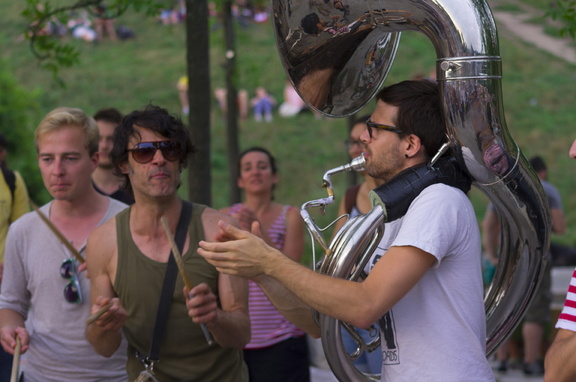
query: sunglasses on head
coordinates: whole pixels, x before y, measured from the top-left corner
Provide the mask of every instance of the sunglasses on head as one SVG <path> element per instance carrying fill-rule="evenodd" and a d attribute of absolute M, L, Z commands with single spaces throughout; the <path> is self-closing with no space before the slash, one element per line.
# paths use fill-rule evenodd
<path fill-rule="evenodd" d="M 132 153 L 133 159 L 137 162 L 143 164 L 147 163 L 153 160 L 157 150 L 161 151 L 164 158 L 169 161 L 175 161 L 180 159 L 181 153 L 180 146 L 174 141 L 160 141 L 156 142 L 141 142 L 137 144 L 131 149 L 127 150 Z"/>
<path fill-rule="evenodd" d="M 373 129 L 379 129 L 389 131 L 398 134 L 403 134 L 403 132 L 401 131 L 396 127 L 388 125 L 380 124 L 374 122 L 369 119 L 367 120 L 366 121 L 367 129 L 371 140 L 373 137 Z"/>
<path fill-rule="evenodd" d="M 71 281 L 64 287 L 64 296 L 67 302 L 72 303 L 78 304 L 82 303 L 82 296 L 79 282 L 77 278 L 77 272 L 76 268 L 75 259 L 69 258 L 63 262 L 60 268 L 60 273 L 61 277 L 65 279 Z"/>

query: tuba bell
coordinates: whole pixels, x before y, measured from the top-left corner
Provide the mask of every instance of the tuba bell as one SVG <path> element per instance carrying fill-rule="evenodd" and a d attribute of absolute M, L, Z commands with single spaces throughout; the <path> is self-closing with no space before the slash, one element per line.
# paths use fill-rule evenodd
<path fill-rule="evenodd" d="M 486 349 L 488 356 L 508 337 L 521 320 L 541 279 L 546 263 L 550 237 L 550 221 L 548 204 L 540 182 L 508 131 L 504 117 L 501 83 L 501 62 L 496 25 L 486 0 L 344 0 L 340 1 L 300 0 L 273 0 L 274 26 L 278 51 L 285 69 L 296 91 L 311 108 L 331 117 L 343 117 L 357 112 L 373 98 L 383 83 L 391 67 L 403 31 L 419 31 L 431 40 L 436 52 L 436 75 L 443 103 L 450 149 L 459 166 L 470 178 L 473 185 L 484 193 L 494 205 L 501 220 L 500 260 L 492 281 L 484 295 L 487 324 Z M 323 240 L 321 232 L 307 210 L 312 207 L 323 207 L 333 202 L 334 196 L 328 176 L 344 171 L 361 169 L 361 164 L 352 163 L 327 172 L 323 181 L 330 197 L 306 203 L 302 206 L 301 213 L 310 232 L 324 250 L 324 256 L 317 272 L 358 281 L 363 276 L 356 271 L 381 237 L 381 228 L 388 218 L 386 208 L 378 204 L 367 214 L 349 219 L 329 245 Z M 324 349 L 329 363 L 339 380 L 379 380 L 377 376 L 367 375 L 356 370 L 352 364 L 353 356 L 344 351 L 341 341 L 341 327 L 350 328 L 346 323 L 318 314 Z M 357 342 L 360 350 L 371 350 L 378 344 Z"/>

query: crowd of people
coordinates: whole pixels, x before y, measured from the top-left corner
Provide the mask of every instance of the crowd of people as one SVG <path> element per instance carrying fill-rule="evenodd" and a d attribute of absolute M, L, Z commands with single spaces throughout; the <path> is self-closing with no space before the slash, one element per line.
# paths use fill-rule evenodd
<path fill-rule="evenodd" d="M 45 22 L 41 24 L 35 23 L 29 26 L 30 32 L 40 36 L 53 36 L 58 38 L 62 38 L 68 36 L 90 43 L 96 44 L 107 39 L 111 41 L 125 40 L 136 37 L 134 33 L 130 28 L 123 25 L 116 25 L 116 16 L 105 4 L 101 3 L 92 8 L 72 11 L 67 15 L 67 21 L 63 22 L 59 19 L 53 16 Z M 39 12 L 44 10 L 43 4 L 37 4 Z"/>
<path fill-rule="evenodd" d="M 245 89 L 241 89 L 237 90 L 237 103 L 238 115 L 241 120 L 247 120 L 251 109 L 255 121 L 260 122 L 264 121 L 269 123 L 273 121 L 274 115 L 277 113 L 280 117 L 285 118 L 295 117 L 301 113 L 309 110 L 306 104 L 289 80 L 286 80 L 283 91 L 283 100 L 279 105 L 275 97 L 263 86 L 258 86 L 254 91 L 254 96 L 250 99 L 249 92 Z M 190 107 L 188 97 L 188 76 L 181 76 L 177 82 L 176 87 L 181 108 L 182 115 L 187 116 L 190 111 Z M 224 116 L 228 112 L 227 102 L 227 90 L 223 88 L 216 88 L 214 91 L 214 96 L 218 106 Z M 316 116 L 319 113 L 314 112 Z"/>
<path fill-rule="evenodd" d="M 367 342 L 379 331 L 381 348 L 356 361 L 356 366 L 387 381 L 495 381 L 494 373 L 486 354 L 486 327 L 483 296 L 481 240 L 490 259 L 497 264 L 498 218 L 489 206 L 481 232 L 467 192 L 472 182 L 466 176 L 455 183 L 425 185 L 409 196 L 411 204 L 403 214 L 385 223 L 383 238 L 364 269 L 364 281 L 356 282 L 321 275 L 300 263 L 304 249 L 304 226 L 296 207 L 274 200 L 274 190 L 281 183 L 276 159 L 270 150 L 256 145 L 242 152 L 238 159 L 237 183 L 244 195 L 241 202 L 219 210 L 180 198 L 177 192 L 183 171 L 195 150 L 188 128 L 177 115 L 152 104 L 125 115 L 114 108 L 99 109 L 92 117 L 81 109 L 62 107 L 50 111 L 38 125 L 34 137 L 40 175 L 52 200 L 31 212 L 25 183 L 20 174 L 7 166 L 8 142 L 0 135 L 2 224 L 0 234 L 0 381 L 7 380 L 14 353 L 20 352 L 26 360 L 18 366 L 26 381 L 247 381 L 310 381 L 310 358 L 308 338 L 322 335 L 311 309 L 351 324 Z M 346 146 L 351 159 L 363 154 L 367 165 L 361 182 L 345 193 L 338 214 L 359 215 L 371 210 L 369 191 L 392 183 L 408 171 L 419 168 L 439 152 L 446 139 L 446 126 L 438 84 L 429 80 L 407 80 L 381 89 L 372 113 L 359 117 L 352 124 Z M 573 357 L 576 337 L 576 270 L 557 326 L 559 333 L 547 353 L 542 352 L 544 329 L 551 317 L 545 281 L 523 324 L 525 373 L 544 374 L 549 381 L 571 381 L 576 377 Z M 550 202 L 553 230 L 561 234 L 566 228 L 558 191 L 547 180 L 544 160 L 533 157 L 532 167 L 537 171 Z M 264 122 L 274 103 L 262 88 L 250 104 Z M 576 158 L 576 140 L 569 155 Z M 267 98 L 269 106 L 258 103 Z M 442 158 L 451 159 L 450 150 Z"/>

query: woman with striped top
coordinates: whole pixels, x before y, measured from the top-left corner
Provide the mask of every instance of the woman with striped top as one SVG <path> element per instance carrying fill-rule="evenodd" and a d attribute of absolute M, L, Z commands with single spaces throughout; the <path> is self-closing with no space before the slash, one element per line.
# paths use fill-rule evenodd
<path fill-rule="evenodd" d="M 277 248 L 294 261 L 300 261 L 304 247 L 303 224 L 297 208 L 277 203 L 273 201 L 273 191 L 279 179 L 274 158 L 268 150 L 260 147 L 252 147 L 239 155 L 238 185 L 244 192 L 244 202 L 220 210 L 234 217 L 243 229 L 250 231 L 253 222 L 258 221 L 263 239 L 269 244 Z M 309 382 L 309 372 L 308 349 L 305 333 L 285 318 L 277 311 L 257 284 L 249 281 L 249 310 L 252 333 L 251 342 L 244 348 L 244 357 L 248 367 L 251 382 L 287 381 L 302 382 Z"/>

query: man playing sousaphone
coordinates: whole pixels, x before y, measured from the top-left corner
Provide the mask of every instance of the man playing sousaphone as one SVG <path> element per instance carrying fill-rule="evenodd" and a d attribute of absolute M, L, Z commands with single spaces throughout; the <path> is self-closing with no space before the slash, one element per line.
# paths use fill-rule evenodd
<path fill-rule="evenodd" d="M 383 355 L 382 381 L 493 381 L 494 377 L 485 355 L 486 329 L 482 284 L 479 228 L 472 205 L 463 190 L 441 183 L 437 183 L 424 188 L 414 199 L 403 216 L 385 223 L 383 238 L 366 267 L 369 274 L 363 282 L 354 282 L 321 275 L 292 261 L 254 235 L 259 233 L 258 223 L 252 226 L 253 235 L 222 222 L 219 242 L 200 241 L 199 253 L 222 272 L 250 278 L 259 283 L 284 314 L 311 334 L 320 335 L 308 307 L 361 328 L 367 328 L 374 322 L 380 322 Z M 430 161 L 446 140 L 446 131 L 438 87 L 433 81 L 403 81 L 385 88 L 379 93 L 376 108 L 361 139 L 365 144 L 366 173 L 387 183 L 404 176 L 403 172 Z"/>

